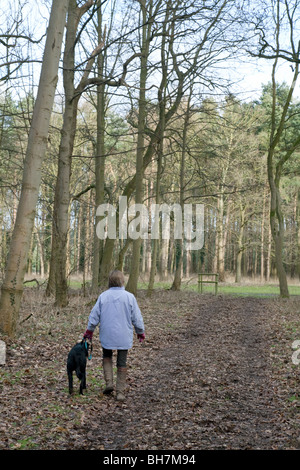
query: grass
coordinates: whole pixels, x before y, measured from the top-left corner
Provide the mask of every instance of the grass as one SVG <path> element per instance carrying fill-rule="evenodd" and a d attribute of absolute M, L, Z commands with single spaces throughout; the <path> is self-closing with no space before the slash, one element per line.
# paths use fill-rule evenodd
<path fill-rule="evenodd" d="M 258 296 L 273 295 L 278 296 L 280 293 L 279 286 L 269 284 L 255 285 L 232 285 L 219 285 L 218 289 L 218 293 L 223 294 L 237 295 L 246 296 L 254 296 L 252 295 Z M 300 286 L 291 285 L 293 286 L 289 286 L 289 291 L 290 295 L 300 295 Z M 203 292 L 214 292 L 213 287 L 209 286 L 204 286 Z M 197 290 L 197 286 L 194 286 L 193 290 Z"/>
<path fill-rule="evenodd" d="M 235 284 L 234 282 L 220 283 L 218 287 L 218 293 L 223 294 L 243 296 L 264 296 L 271 295 L 278 296 L 280 293 L 278 284 L 272 283 L 257 283 L 247 280 L 240 284 Z M 189 280 L 182 280 L 181 290 L 190 290 L 196 292 L 198 291 L 197 278 L 196 276 Z M 173 280 L 162 282 L 156 282 L 153 289 L 170 289 Z M 290 295 L 300 295 L 300 283 L 294 283 L 289 285 L 289 291 Z M 82 288 L 82 282 L 76 278 L 72 278 L 69 283 L 70 288 L 76 290 Z M 215 285 L 203 284 L 203 293 L 210 293 L 214 294 Z M 148 281 L 140 281 L 138 287 L 140 289 L 147 290 L 148 286 Z M 35 281 L 25 283 L 27 287 L 36 287 L 37 285 Z"/>
<path fill-rule="evenodd" d="M 11 449 L 14 450 L 33 450 L 38 448 L 37 444 L 34 443 L 30 437 L 22 439 L 18 441 L 17 442 L 17 443 L 11 446 Z"/>
<path fill-rule="evenodd" d="M 271 295 L 278 296 L 280 293 L 279 285 L 273 284 L 254 284 L 248 282 L 244 284 L 239 284 L 229 283 L 219 284 L 218 289 L 218 294 L 228 295 L 249 296 L 266 296 Z M 181 288 L 183 290 L 190 290 L 196 292 L 198 291 L 198 287 L 197 283 L 191 283 L 183 281 Z M 300 284 L 298 285 L 289 285 L 289 291 L 290 295 L 300 295 Z M 207 293 L 214 294 L 215 292 L 215 285 L 203 284 L 203 294 Z M 172 286 L 170 282 L 161 282 L 155 284 L 154 289 L 168 289 Z M 140 289 L 147 289 L 148 286 L 146 282 L 138 284 Z"/>
<path fill-rule="evenodd" d="M 299 396 L 294 395 L 290 397 L 289 396 L 288 401 L 293 402 L 300 403 L 300 396 Z"/>

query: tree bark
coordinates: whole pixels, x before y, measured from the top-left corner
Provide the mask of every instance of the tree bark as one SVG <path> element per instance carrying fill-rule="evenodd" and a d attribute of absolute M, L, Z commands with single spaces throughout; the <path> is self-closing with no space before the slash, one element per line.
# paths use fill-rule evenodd
<path fill-rule="evenodd" d="M 300 191 L 298 187 L 297 196 L 297 201 L 296 220 L 296 231 L 297 247 L 296 251 L 297 255 L 296 266 L 296 272 L 298 275 L 299 281 L 300 279 Z"/>
<path fill-rule="evenodd" d="M 187 141 L 187 136 L 188 128 L 190 120 L 190 105 L 192 94 L 192 87 L 191 87 L 189 96 L 186 105 L 187 107 L 184 119 L 183 131 L 182 142 L 181 159 L 180 164 L 180 204 L 183 215 L 184 209 L 184 188 L 185 164 Z M 181 287 L 182 274 L 183 262 L 183 237 L 180 239 L 175 241 L 175 274 L 173 282 L 170 290 L 178 291 Z"/>
<path fill-rule="evenodd" d="M 67 255 L 66 249 L 69 225 L 70 189 L 71 167 L 71 158 L 73 150 L 73 145 L 75 136 L 78 98 L 74 98 L 74 46 L 75 42 L 78 18 L 78 9 L 76 0 L 70 0 L 68 13 L 67 30 L 64 57 L 64 69 L 63 73 L 65 97 L 65 107 L 59 154 L 57 179 L 56 183 L 53 216 L 53 247 L 55 267 L 55 301 L 56 305 L 63 307 L 68 304 L 67 289 L 67 275 L 66 271 Z"/>
<path fill-rule="evenodd" d="M 217 246 L 218 254 L 218 263 L 219 281 L 224 283 L 225 279 L 225 265 L 224 258 L 225 254 L 224 237 L 224 222 L 223 224 L 224 216 L 224 200 L 223 187 L 222 185 L 221 195 L 220 193 L 219 200 L 218 225 L 218 248 Z"/>
<path fill-rule="evenodd" d="M 141 5 L 142 13 L 142 45 L 141 50 L 139 94 L 139 103 L 138 107 L 139 111 L 138 120 L 138 132 L 136 158 L 136 174 L 135 197 L 135 204 L 142 204 L 143 200 L 143 182 L 144 170 L 143 161 L 144 151 L 145 129 L 146 107 L 146 93 L 147 71 L 151 26 L 151 21 L 147 22 L 147 9 L 149 8 L 148 16 L 151 17 L 152 5 L 152 0 L 150 1 L 148 6 L 146 8 L 146 0 L 139 0 Z M 128 291 L 136 295 L 137 291 L 137 286 L 139 275 L 141 244 L 141 237 L 139 237 L 133 241 L 132 252 L 132 259 L 129 278 L 126 287 Z"/>
<path fill-rule="evenodd" d="M 92 0 L 88 0 L 82 7 L 77 7 L 77 0 L 70 0 L 68 14 L 66 40 L 64 55 L 63 72 L 63 77 L 65 96 L 65 107 L 59 152 L 58 169 L 55 191 L 54 207 L 53 214 L 53 224 L 51 262 L 51 277 L 48 282 L 49 286 L 55 285 L 55 304 L 60 307 L 64 307 L 68 304 L 67 281 L 67 243 L 69 226 L 70 192 L 71 164 L 76 128 L 78 103 L 82 92 L 85 88 L 87 79 L 90 72 L 100 45 L 94 50 L 87 64 L 79 84 L 75 90 L 74 83 L 75 51 L 76 34 L 79 22 L 82 16 L 93 4 Z M 50 287 L 46 287 L 49 293 Z"/>
<path fill-rule="evenodd" d="M 287 279 L 282 257 L 283 248 L 284 230 L 284 221 L 282 212 L 281 207 L 281 198 L 279 190 L 275 183 L 272 175 L 269 175 L 269 180 L 271 192 L 271 202 L 270 219 L 271 231 L 275 245 L 275 258 L 276 262 L 277 274 L 279 280 L 280 294 L 281 297 L 289 297 L 289 292 L 287 283 Z"/>
<path fill-rule="evenodd" d="M 242 257 L 244 250 L 243 239 L 244 235 L 245 217 L 245 208 L 241 203 L 240 206 L 240 223 L 238 237 L 237 251 L 236 264 L 236 273 L 235 282 L 237 283 L 241 282 L 241 277 Z"/>
<path fill-rule="evenodd" d="M 95 163 L 95 181 L 96 185 L 95 192 L 95 206 L 96 212 L 98 206 L 104 203 L 104 188 L 105 166 L 104 134 L 105 128 L 105 87 L 104 83 L 97 85 L 97 137 Z M 98 239 L 96 232 L 96 227 L 100 219 L 100 216 L 95 216 L 94 242 L 93 253 L 93 264 L 92 287 L 92 292 L 95 293 L 98 291 L 99 281 L 99 275 L 100 263 L 103 250 L 103 240 Z M 102 14 L 101 5 L 100 5 L 97 12 L 98 24 L 98 43 L 104 42 L 104 34 L 102 30 Z M 98 70 L 98 78 L 103 82 L 104 76 L 104 53 L 100 52 L 97 62 Z"/>
<path fill-rule="evenodd" d="M 160 125 L 158 129 L 159 135 L 157 158 L 157 168 L 155 192 L 155 200 L 156 204 L 160 205 L 161 193 L 160 195 L 161 189 L 162 163 L 164 148 L 165 119 L 166 111 L 166 101 L 167 69 L 167 63 L 165 51 L 166 33 L 166 20 L 163 26 L 161 53 L 162 78 L 158 92 L 159 115 Z M 159 240 L 155 238 L 153 241 L 152 252 L 151 265 L 148 288 L 147 295 L 151 296 L 154 286 L 155 278 L 157 270 L 158 244 Z M 168 18 L 168 9 L 166 14 Z M 150 247 L 151 245 L 151 239 L 150 241 Z"/>
<path fill-rule="evenodd" d="M 12 337 L 15 333 L 23 290 L 23 283 L 31 237 L 33 229 L 35 213 L 41 179 L 41 169 L 45 154 L 50 120 L 58 75 L 58 69 L 68 4 L 68 0 L 53 0 L 46 41 L 37 98 L 35 103 L 24 165 L 21 195 L 10 249 L 5 278 L 1 291 L 0 308 L 0 330 Z"/>
<path fill-rule="evenodd" d="M 270 46 L 266 40 L 266 35 L 261 35 L 263 47 L 258 56 L 264 58 L 273 59 L 272 76 L 272 101 L 270 141 L 269 143 L 267 163 L 268 180 L 270 188 L 270 219 L 271 231 L 275 246 L 275 258 L 277 274 L 279 280 L 280 294 L 281 297 L 289 297 L 287 281 L 283 260 L 284 232 L 285 232 L 280 191 L 280 180 L 283 167 L 286 162 L 300 145 L 300 137 L 296 137 L 294 141 L 278 156 L 277 161 L 275 161 L 275 151 L 278 147 L 286 127 L 288 112 L 299 74 L 299 44 L 296 38 L 293 30 L 294 26 L 293 18 L 296 11 L 297 4 L 289 6 L 289 2 L 284 2 L 285 16 L 281 11 L 281 2 L 277 0 L 274 4 L 273 18 L 275 23 L 274 45 Z M 279 123 L 276 122 L 277 105 L 276 71 L 279 59 L 280 58 L 292 63 L 293 76 L 290 87 L 279 118 Z M 289 38 L 290 44 L 290 51 L 287 49 L 282 52 L 280 41 L 281 29 L 284 33 L 285 37 Z M 289 32 L 282 24 L 284 16 L 288 19 L 288 26 Z M 268 53 L 271 49 L 272 53 Z"/>
<path fill-rule="evenodd" d="M 265 238 L 264 234 L 265 222 L 265 188 L 264 186 L 263 197 L 263 208 L 262 212 L 261 231 L 261 246 L 260 253 L 261 257 L 260 262 L 260 279 L 262 283 L 264 279 L 264 244 Z"/>
<path fill-rule="evenodd" d="M 285 120 L 299 73 L 299 63 L 295 65 L 293 80 L 284 107 L 279 124 L 276 128 L 275 122 L 276 106 L 276 87 L 275 74 L 277 63 L 277 58 L 273 64 L 272 75 L 272 89 L 273 93 L 272 102 L 272 127 L 268 152 L 267 164 L 268 180 L 270 188 L 270 219 L 271 231 L 275 246 L 275 259 L 278 279 L 279 279 L 280 297 L 289 297 L 289 293 L 286 274 L 283 261 L 284 230 L 284 219 L 282 209 L 280 190 L 280 183 L 281 175 L 284 164 L 290 157 L 298 146 L 300 142 L 300 138 L 297 139 L 277 162 L 276 165 L 274 162 L 275 150 L 278 145 L 284 129 Z"/>

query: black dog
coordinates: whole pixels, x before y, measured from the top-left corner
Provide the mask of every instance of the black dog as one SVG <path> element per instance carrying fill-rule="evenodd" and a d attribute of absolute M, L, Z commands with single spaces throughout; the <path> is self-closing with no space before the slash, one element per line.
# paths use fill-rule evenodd
<path fill-rule="evenodd" d="M 86 389 L 86 366 L 89 348 L 93 349 L 86 340 L 82 340 L 81 342 L 76 344 L 71 350 L 68 355 L 67 364 L 67 369 L 69 384 L 69 393 L 72 394 L 73 392 L 73 371 L 75 371 L 77 376 L 80 381 L 80 394 L 83 394 L 83 389 Z"/>

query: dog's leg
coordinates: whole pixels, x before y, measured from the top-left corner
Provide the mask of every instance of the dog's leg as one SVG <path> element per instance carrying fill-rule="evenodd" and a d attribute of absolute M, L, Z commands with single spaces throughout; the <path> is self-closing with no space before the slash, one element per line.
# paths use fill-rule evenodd
<path fill-rule="evenodd" d="M 69 394 L 71 395 L 73 392 L 73 374 L 72 372 L 68 370 L 68 374 L 69 386 Z"/>
<path fill-rule="evenodd" d="M 80 383 L 80 394 L 83 395 L 83 390 L 86 389 L 86 373 L 84 372 L 82 372 L 82 377 Z"/>
<path fill-rule="evenodd" d="M 82 378 L 80 382 L 80 394 L 83 395 L 84 383 L 84 378 Z"/>

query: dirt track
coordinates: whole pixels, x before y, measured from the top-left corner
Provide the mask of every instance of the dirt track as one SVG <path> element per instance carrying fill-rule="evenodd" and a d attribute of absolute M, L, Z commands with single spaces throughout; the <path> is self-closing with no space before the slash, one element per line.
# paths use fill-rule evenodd
<path fill-rule="evenodd" d="M 131 373 L 132 380 L 127 402 L 121 409 L 112 409 L 104 423 L 95 424 L 99 437 L 104 435 L 106 428 L 107 438 L 102 441 L 105 449 L 166 449 L 285 449 L 299 446 L 299 427 L 295 428 L 296 420 L 290 416 L 276 392 L 278 388 L 277 378 L 272 375 L 270 351 L 274 335 L 270 305 L 267 301 L 252 299 L 234 299 L 210 297 L 184 322 L 184 326 L 171 341 L 164 344 L 163 336 L 154 340 L 160 345 L 154 351 L 145 346 L 135 363 L 145 367 Z M 299 410 L 294 407 L 291 415 L 299 414 Z M 111 430 L 107 433 L 107 423 Z"/>
<path fill-rule="evenodd" d="M 26 333 L 9 346 L 8 365 L 0 370 L 0 388 L 7 401 L 1 409 L 0 449 L 11 448 L 129 450 L 279 449 L 300 449 L 299 430 L 299 366 L 292 365 L 292 341 L 299 338 L 299 307 L 295 300 L 284 301 L 265 299 L 201 296 L 195 294 L 160 291 L 149 300 L 143 292 L 139 293 L 138 299 L 146 325 L 146 343 L 142 346 L 136 342 L 129 355 L 127 398 L 125 404 L 118 404 L 113 397 L 103 396 L 100 392 L 103 387 L 100 345 L 96 335 L 92 360 L 88 365 L 88 389 L 85 396 L 68 398 L 65 365 L 66 354 L 76 335 L 85 329 L 88 312 L 87 301 L 79 298 L 62 313 L 56 314 L 53 310 L 49 321 L 49 308 L 44 304 L 44 311 L 39 310 L 41 318 L 34 315 L 28 322 Z M 25 301 L 23 316 L 28 315 L 28 305 Z"/>

